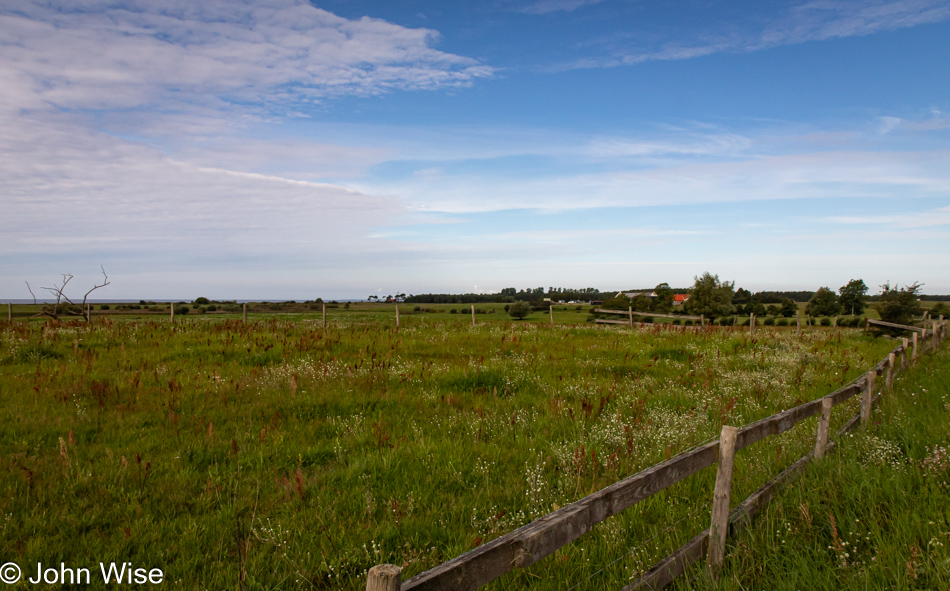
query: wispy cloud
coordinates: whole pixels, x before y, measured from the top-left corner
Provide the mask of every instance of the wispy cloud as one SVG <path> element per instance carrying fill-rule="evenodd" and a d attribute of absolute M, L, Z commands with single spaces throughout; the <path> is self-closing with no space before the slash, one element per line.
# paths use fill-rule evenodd
<path fill-rule="evenodd" d="M 416 177 L 400 183 L 385 183 L 363 187 L 364 192 L 406 196 L 420 211 L 440 211 L 456 213 L 502 211 L 518 208 L 534 208 L 546 211 L 564 211 L 603 207 L 630 207 L 814 199 L 849 199 L 888 198 L 898 193 L 908 198 L 934 198 L 950 193 L 950 152 L 893 152 L 821 151 L 809 153 L 767 156 L 752 155 L 723 161 L 684 162 L 676 160 L 646 167 L 595 173 L 561 174 L 555 177 L 510 179 L 484 178 L 476 173 L 427 179 Z"/>
<path fill-rule="evenodd" d="M 923 228 L 950 225 L 950 207 L 944 207 L 933 210 L 917 212 L 910 212 L 899 215 L 868 215 L 840 216 L 823 219 L 828 222 L 851 225 L 890 226 L 896 228 Z"/>
<path fill-rule="evenodd" d="M 528 14 L 547 14 L 555 12 L 571 12 L 579 8 L 590 5 L 597 4 L 604 0 L 539 0 L 521 9 L 518 11 Z"/>
<path fill-rule="evenodd" d="M 718 34 L 714 28 L 694 35 L 699 41 L 688 39 L 672 39 L 656 48 L 622 48 L 612 41 L 613 48 L 603 55 L 580 58 L 553 69 L 570 69 L 615 67 L 653 61 L 690 59 L 723 52 L 751 52 L 780 46 L 845 37 L 870 35 L 877 32 L 907 28 L 924 24 L 940 22 L 950 18 L 950 5 L 944 0 L 873 0 L 869 2 L 849 2 L 829 0 L 817 0 L 793 6 L 782 16 L 762 26 L 730 24 L 728 34 Z"/>

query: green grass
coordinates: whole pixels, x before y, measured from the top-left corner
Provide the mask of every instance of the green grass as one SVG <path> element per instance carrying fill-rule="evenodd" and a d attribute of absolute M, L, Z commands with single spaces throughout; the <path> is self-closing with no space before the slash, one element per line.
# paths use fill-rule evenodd
<path fill-rule="evenodd" d="M 740 425 L 825 394 L 855 378 L 885 355 L 895 343 L 850 330 L 757 329 L 754 342 L 746 330 L 666 331 L 659 328 L 636 330 L 502 321 L 503 313 L 479 315 L 476 327 L 445 312 L 403 316 L 401 329 L 394 330 L 392 312 L 367 307 L 347 315 L 340 310 L 325 332 L 319 316 L 267 317 L 246 324 L 205 315 L 174 324 L 159 319 L 59 324 L 17 322 L 0 327 L 0 558 L 25 566 L 37 563 L 88 566 L 115 560 L 164 569 L 168 581 L 183 588 L 362 589 L 370 566 L 393 561 L 409 577 L 717 434 L 723 422 Z M 510 573 L 489 588 L 616 588 L 708 525 L 707 502 L 714 471 L 708 470 L 640 504 L 528 570 Z M 737 467 L 737 495 L 751 491 L 808 448 L 810 436 L 797 429 L 754 448 Z"/>
<path fill-rule="evenodd" d="M 679 589 L 743 590 L 748 589 L 950 589 L 950 458 L 947 454 L 950 437 L 950 355 L 945 348 L 921 360 L 919 369 L 898 376 L 893 393 L 885 393 L 873 412 L 871 425 L 844 438 L 834 452 L 821 462 L 814 463 L 769 507 L 757 524 L 729 543 L 725 568 L 718 585 L 707 579 L 699 566 L 673 587 Z"/>

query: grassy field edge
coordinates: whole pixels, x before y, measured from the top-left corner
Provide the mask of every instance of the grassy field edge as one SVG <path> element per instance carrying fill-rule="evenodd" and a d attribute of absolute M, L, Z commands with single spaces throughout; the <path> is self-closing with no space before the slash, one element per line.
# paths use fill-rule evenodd
<path fill-rule="evenodd" d="M 725 568 L 717 584 L 706 577 L 699 566 L 673 586 L 679 589 L 950 589 L 950 458 L 946 452 L 950 435 L 950 355 L 946 346 L 920 360 L 918 367 L 898 375 L 893 392 L 886 392 L 874 409 L 870 426 L 842 438 L 836 450 L 822 462 L 812 462 L 806 471 L 777 497 L 754 526 L 729 542 Z"/>

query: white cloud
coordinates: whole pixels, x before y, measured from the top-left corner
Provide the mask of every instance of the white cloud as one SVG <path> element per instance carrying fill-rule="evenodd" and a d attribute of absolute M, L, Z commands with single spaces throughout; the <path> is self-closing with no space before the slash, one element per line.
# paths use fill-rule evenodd
<path fill-rule="evenodd" d="M 145 106 L 184 109 L 193 104 L 208 108 L 253 104 L 286 105 L 342 95 L 372 95 L 396 89 L 415 90 L 469 85 L 476 79 L 492 75 L 492 69 L 469 58 L 442 52 L 429 46 L 439 37 L 433 30 L 407 28 L 376 19 L 347 20 L 300 0 L 261 0 L 253 2 L 206 0 L 199 2 L 134 0 L 120 4 L 104 1 L 42 3 L 14 0 L 0 6 L 0 46 L 5 57 L 0 82 L 15 107 L 41 107 L 46 104 L 72 109 L 125 109 Z"/>
<path fill-rule="evenodd" d="M 383 249 L 367 238 L 373 228 L 399 217 L 406 210 L 397 200 L 375 197 L 329 184 L 295 181 L 280 177 L 210 168 L 173 160 L 152 148 L 58 121 L 51 122 L 23 117 L 0 117 L 0 185 L 4 214 L 0 219 L 0 232 L 4 237 L 7 266 L 41 254 L 57 258 L 79 257 L 88 260 L 135 258 L 144 266 L 170 267 L 188 260 L 202 267 L 210 261 L 224 261 L 229 265 L 266 256 L 275 261 L 324 260 L 339 252 L 371 252 Z"/>

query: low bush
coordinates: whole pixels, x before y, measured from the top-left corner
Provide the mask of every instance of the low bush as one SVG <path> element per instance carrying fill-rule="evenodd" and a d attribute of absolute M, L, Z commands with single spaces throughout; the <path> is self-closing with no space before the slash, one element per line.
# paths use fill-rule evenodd
<path fill-rule="evenodd" d="M 823 326 L 831 326 L 831 319 L 827 317 L 823 317 L 820 321 L 820 325 Z"/>
<path fill-rule="evenodd" d="M 763 324 L 766 326 L 773 326 L 777 323 L 776 322 L 775 318 L 771 317 L 767 317 L 764 321 Z"/>

